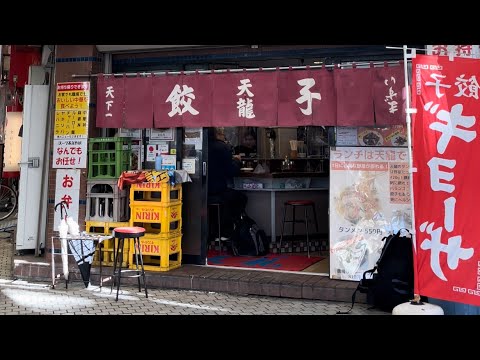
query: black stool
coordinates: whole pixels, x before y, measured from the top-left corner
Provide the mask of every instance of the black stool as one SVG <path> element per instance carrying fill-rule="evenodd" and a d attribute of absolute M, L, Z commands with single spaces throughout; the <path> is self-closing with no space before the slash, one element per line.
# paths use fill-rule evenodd
<path fill-rule="evenodd" d="M 143 262 L 143 259 L 141 251 L 140 237 L 144 236 L 146 230 L 142 227 L 118 227 L 113 230 L 114 239 L 113 244 L 114 263 L 113 270 L 113 278 L 117 285 L 116 301 L 118 301 L 118 297 L 121 279 L 123 277 L 137 277 L 138 280 L 139 292 L 141 292 L 141 282 L 140 278 L 143 278 L 143 282 L 146 298 L 148 298 L 146 279 Z M 133 239 L 135 263 L 136 265 L 136 269 L 122 269 L 124 249 L 124 239 Z M 137 272 L 133 275 L 121 275 L 127 272 Z M 118 246 L 115 252 L 115 240 L 118 239 Z M 113 283 L 112 281 L 111 292 L 113 288 Z"/>
<path fill-rule="evenodd" d="M 307 210 L 309 206 L 312 209 L 315 222 L 316 229 L 318 234 L 318 225 L 316 213 L 315 205 L 314 201 L 308 200 L 293 200 L 284 202 L 284 210 L 281 235 L 279 246 L 279 251 L 281 254 L 281 246 L 283 238 L 284 230 L 285 223 L 292 223 L 292 238 L 296 237 L 295 236 L 295 223 L 304 223 L 306 232 L 307 244 L 307 249 L 308 257 L 310 257 L 310 244 L 308 227 L 308 223 L 309 219 Z M 296 219 L 295 212 L 296 207 L 304 207 L 304 219 Z M 286 220 L 286 215 L 288 206 L 292 208 L 292 220 Z"/>

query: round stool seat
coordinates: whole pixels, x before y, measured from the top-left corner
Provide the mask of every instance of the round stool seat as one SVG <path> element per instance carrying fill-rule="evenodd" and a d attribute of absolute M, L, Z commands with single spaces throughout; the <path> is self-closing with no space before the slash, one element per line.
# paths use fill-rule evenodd
<path fill-rule="evenodd" d="M 141 227 L 118 227 L 113 229 L 115 237 L 120 239 L 129 238 L 134 238 L 142 236 L 144 236 L 145 232 L 145 228 Z"/>
<path fill-rule="evenodd" d="M 314 202 L 310 200 L 290 200 L 285 202 L 285 205 L 298 206 L 314 205 Z"/>

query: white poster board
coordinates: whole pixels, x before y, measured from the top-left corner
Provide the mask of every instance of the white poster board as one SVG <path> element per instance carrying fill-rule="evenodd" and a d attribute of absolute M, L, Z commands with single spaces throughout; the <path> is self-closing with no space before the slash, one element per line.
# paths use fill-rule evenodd
<path fill-rule="evenodd" d="M 379 147 L 373 148 L 351 147 L 339 147 L 330 149 L 330 278 L 335 279 L 359 281 L 366 270 L 373 268 L 379 256 L 383 245 L 382 238 L 393 231 L 397 231 L 401 228 L 406 228 L 411 231 L 411 208 L 410 199 L 408 154 L 406 148 L 395 148 Z"/>
<path fill-rule="evenodd" d="M 55 205 L 64 200 L 68 205 L 67 211 L 69 216 L 78 223 L 79 202 L 80 182 L 80 169 L 58 169 L 56 175 Z M 58 232 L 58 228 L 61 219 L 60 206 L 54 216 L 53 230 Z"/>

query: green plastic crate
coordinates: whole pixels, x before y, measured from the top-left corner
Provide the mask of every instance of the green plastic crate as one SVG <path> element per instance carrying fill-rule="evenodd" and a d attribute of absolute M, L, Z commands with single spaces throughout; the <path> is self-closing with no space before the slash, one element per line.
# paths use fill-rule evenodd
<path fill-rule="evenodd" d="M 114 179 L 119 178 L 123 171 L 127 171 L 131 169 L 132 157 L 131 142 L 131 138 L 117 137 L 102 137 L 98 138 L 90 138 L 88 144 L 89 144 L 88 155 L 88 180 L 101 179 Z"/>

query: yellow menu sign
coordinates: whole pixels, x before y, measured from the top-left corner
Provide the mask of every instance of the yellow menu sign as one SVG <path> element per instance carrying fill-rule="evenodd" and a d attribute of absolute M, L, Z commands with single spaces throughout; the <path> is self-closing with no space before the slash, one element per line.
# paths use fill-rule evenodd
<path fill-rule="evenodd" d="M 55 138 L 86 138 L 87 136 L 90 95 L 90 82 L 66 82 L 57 84 L 56 95 L 55 118 L 54 134 Z"/>

